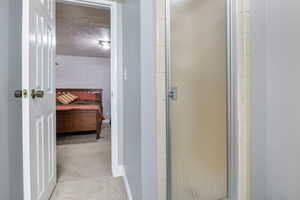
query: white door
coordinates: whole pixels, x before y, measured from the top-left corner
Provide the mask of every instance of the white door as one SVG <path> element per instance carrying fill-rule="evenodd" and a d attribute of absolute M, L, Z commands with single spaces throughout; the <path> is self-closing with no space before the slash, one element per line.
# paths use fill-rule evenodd
<path fill-rule="evenodd" d="M 23 60 L 22 64 L 23 84 L 23 91 L 27 91 L 28 95 L 23 98 L 23 146 L 24 190 L 24 200 L 48 200 L 56 184 L 56 135 L 55 126 L 56 128 L 55 105 L 54 68 L 55 38 L 55 0 L 23 0 Z"/>

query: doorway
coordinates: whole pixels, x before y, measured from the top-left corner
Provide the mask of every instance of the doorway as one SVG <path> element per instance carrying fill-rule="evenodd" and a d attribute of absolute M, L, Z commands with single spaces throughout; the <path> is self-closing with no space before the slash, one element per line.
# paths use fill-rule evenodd
<path fill-rule="evenodd" d="M 115 124 L 111 122 L 111 107 L 112 103 L 111 74 L 111 8 L 102 6 L 95 7 L 70 3 L 71 2 L 61 2 L 56 4 L 56 80 L 56 110 L 57 154 L 57 173 L 58 183 L 51 199 L 52 200 L 63 199 L 68 198 L 79 199 L 94 197 L 110 199 L 124 199 L 126 196 L 121 178 L 112 178 L 111 155 L 111 129 L 113 129 Z M 75 187 L 81 187 L 80 191 L 76 190 Z"/>

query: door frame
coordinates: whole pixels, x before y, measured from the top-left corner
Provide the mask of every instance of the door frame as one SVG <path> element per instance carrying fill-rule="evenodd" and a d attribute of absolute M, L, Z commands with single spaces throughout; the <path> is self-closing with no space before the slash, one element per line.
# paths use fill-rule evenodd
<path fill-rule="evenodd" d="M 122 91 L 123 79 L 121 78 L 123 73 L 121 65 L 122 61 L 122 45 L 121 47 L 122 40 L 120 36 L 122 36 L 121 23 L 121 18 L 120 5 L 116 2 L 105 0 L 56 0 L 56 2 L 67 3 L 84 6 L 99 7 L 103 7 L 110 8 L 111 14 L 111 92 L 111 125 L 112 123 L 111 132 L 111 161 L 112 173 L 113 177 L 123 176 L 123 167 L 120 163 L 119 146 L 120 140 L 119 136 L 121 132 L 122 128 L 121 127 L 123 119 L 122 113 L 123 105 Z"/>

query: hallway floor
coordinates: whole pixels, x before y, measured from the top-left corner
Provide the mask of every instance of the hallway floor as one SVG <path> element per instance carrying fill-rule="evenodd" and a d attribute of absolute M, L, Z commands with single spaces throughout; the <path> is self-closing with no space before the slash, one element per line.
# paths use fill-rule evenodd
<path fill-rule="evenodd" d="M 110 128 L 107 126 L 102 129 L 102 138 L 96 142 L 95 134 L 66 136 L 59 136 L 57 142 L 58 184 L 52 196 L 51 200 L 127 200 L 125 188 L 122 178 L 113 178 L 111 174 Z"/>

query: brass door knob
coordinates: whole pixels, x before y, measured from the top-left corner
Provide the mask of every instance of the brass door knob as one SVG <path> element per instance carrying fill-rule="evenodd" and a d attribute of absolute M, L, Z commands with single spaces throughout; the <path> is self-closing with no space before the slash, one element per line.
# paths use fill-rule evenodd
<path fill-rule="evenodd" d="M 40 90 L 38 90 L 32 89 L 31 94 L 31 95 L 33 99 L 38 98 L 43 98 L 44 96 L 44 91 Z"/>
<path fill-rule="evenodd" d="M 22 90 L 16 90 L 14 94 L 14 97 L 17 98 L 27 97 L 28 92 L 27 91 L 25 88 L 22 92 Z"/>
<path fill-rule="evenodd" d="M 16 90 L 14 94 L 15 98 L 22 98 L 23 94 L 23 91 L 21 90 Z"/>

